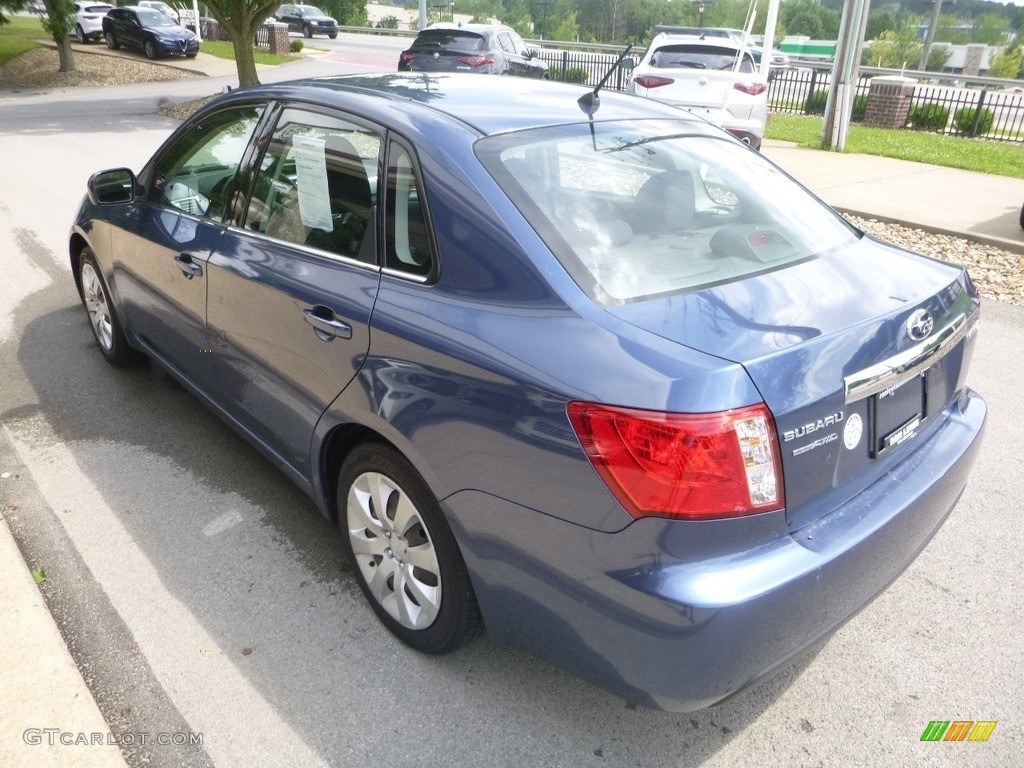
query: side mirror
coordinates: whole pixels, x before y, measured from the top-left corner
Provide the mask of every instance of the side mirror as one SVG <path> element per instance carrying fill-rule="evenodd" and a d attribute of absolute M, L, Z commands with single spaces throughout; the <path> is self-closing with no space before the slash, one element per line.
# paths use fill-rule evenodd
<path fill-rule="evenodd" d="M 88 196 L 91 203 L 95 205 L 113 205 L 131 202 L 135 197 L 137 186 L 137 180 L 133 172 L 125 167 L 98 172 L 92 175 L 87 183 Z"/>
<path fill-rule="evenodd" d="M 620 69 L 627 72 L 632 71 L 636 65 L 636 60 L 632 57 L 625 57 L 620 63 Z"/>

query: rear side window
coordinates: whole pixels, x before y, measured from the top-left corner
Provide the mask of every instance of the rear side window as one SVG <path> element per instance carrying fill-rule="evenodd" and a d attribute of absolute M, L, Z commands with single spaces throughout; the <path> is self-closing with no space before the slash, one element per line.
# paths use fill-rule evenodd
<path fill-rule="evenodd" d="M 681 121 L 645 120 L 630 122 L 595 122 L 492 136 L 477 143 L 477 155 L 581 288 L 600 303 L 614 304 L 735 281 L 802 261 L 855 242 L 856 232 L 838 216 L 762 158 L 732 140 L 715 135 L 709 127 Z"/>
<path fill-rule="evenodd" d="M 425 198 L 412 155 L 402 144 L 392 143 L 387 172 L 385 227 L 385 267 L 419 277 L 428 278 L 435 272 L 436 262 L 434 258 Z"/>
<path fill-rule="evenodd" d="M 651 66 L 657 68 L 674 68 L 708 70 L 733 70 L 739 56 L 739 72 L 754 72 L 753 58 L 745 51 L 724 49 L 718 46 L 708 46 L 692 44 L 663 46 L 656 51 L 649 62 Z"/>
<path fill-rule="evenodd" d="M 485 50 L 485 41 L 481 36 L 474 33 L 464 32 L 457 30 L 428 30 L 420 33 L 414 42 L 412 50 L 425 52 L 438 51 L 457 53 L 475 53 Z"/>

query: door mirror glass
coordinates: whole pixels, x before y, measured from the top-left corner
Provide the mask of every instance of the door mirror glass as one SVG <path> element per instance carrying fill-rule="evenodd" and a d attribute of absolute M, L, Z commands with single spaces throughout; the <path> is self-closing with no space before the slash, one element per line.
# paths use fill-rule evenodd
<path fill-rule="evenodd" d="M 130 202 L 135 198 L 136 178 L 131 169 L 122 168 L 98 172 L 89 179 L 87 186 L 89 199 L 94 205 L 110 205 Z"/>

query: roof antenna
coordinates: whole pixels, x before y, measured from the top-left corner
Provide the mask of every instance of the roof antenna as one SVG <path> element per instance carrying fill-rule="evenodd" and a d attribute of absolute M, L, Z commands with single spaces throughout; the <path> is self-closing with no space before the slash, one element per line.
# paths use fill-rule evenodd
<path fill-rule="evenodd" d="M 582 95 L 578 100 L 578 104 L 581 110 L 587 115 L 592 117 L 600 107 L 599 91 L 605 84 L 611 75 L 618 67 L 632 49 L 634 44 L 630 43 L 610 68 L 592 92 L 588 92 Z"/>

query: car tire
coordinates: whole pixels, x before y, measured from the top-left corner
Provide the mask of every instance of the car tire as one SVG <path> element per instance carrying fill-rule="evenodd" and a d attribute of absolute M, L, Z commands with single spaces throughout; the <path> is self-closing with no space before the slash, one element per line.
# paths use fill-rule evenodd
<path fill-rule="evenodd" d="M 1022 206 L 1019 222 L 1022 229 L 1024 229 L 1024 206 Z"/>
<path fill-rule="evenodd" d="M 430 654 L 446 654 L 472 639 L 482 630 L 482 622 L 465 563 L 435 497 L 409 462 L 395 450 L 381 443 L 366 443 L 352 450 L 339 472 L 337 495 L 338 517 L 345 549 L 353 565 L 357 581 L 378 618 L 400 640 L 416 650 Z"/>
<path fill-rule="evenodd" d="M 334 32 L 336 33 L 328 33 L 328 35 L 329 39 L 333 40 L 337 38 L 338 34 L 338 33 Z"/>
<path fill-rule="evenodd" d="M 197 53 L 187 53 L 186 52 L 185 57 L 190 59 L 194 59 L 197 57 Z"/>
<path fill-rule="evenodd" d="M 155 43 L 153 40 L 146 40 L 143 45 L 143 52 L 146 57 L 151 60 L 155 60 L 157 57 L 157 51 Z"/>
<path fill-rule="evenodd" d="M 110 294 L 93 251 L 87 247 L 81 251 L 78 263 L 79 281 L 82 303 L 86 310 L 94 337 L 104 357 L 111 363 L 118 366 L 125 366 L 137 361 L 140 355 L 129 346 L 111 299 Z"/>
<path fill-rule="evenodd" d="M 104 34 L 105 40 L 108 48 L 112 50 L 117 50 L 120 46 L 113 31 L 106 31 Z"/>
<path fill-rule="evenodd" d="M 308 24 L 303 26 L 302 33 L 305 38 L 312 38 L 313 34 L 312 29 Z"/>
<path fill-rule="evenodd" d="M 89 38 L 86 35 L 81 25 L 76 25 L 76 41 L 81 44 L 85 44 L 89 42 Z"/>

